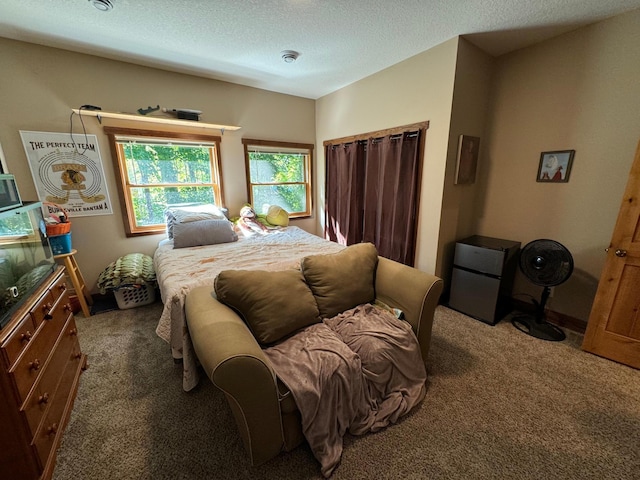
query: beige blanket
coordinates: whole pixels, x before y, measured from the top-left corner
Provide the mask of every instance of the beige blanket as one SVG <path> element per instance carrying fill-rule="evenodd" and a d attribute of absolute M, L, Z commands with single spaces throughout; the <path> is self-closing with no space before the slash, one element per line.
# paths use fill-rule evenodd
<path fill-rule="evenodd" d="M 303 432 L 315 456 L 320 463 L 323 476 L 329 477 L 340 461 L 344 435 L 347 431 L 355 435 L 376 431 L 398 420 L 425 397 L 426 372 L 417 340 L 408 323 L 397 319 L 388 311 L 368 304 L 359 306 L 324 322 L 310 326 L 265 351 L 276 373 L 291 391 L 301 414 Z"/>

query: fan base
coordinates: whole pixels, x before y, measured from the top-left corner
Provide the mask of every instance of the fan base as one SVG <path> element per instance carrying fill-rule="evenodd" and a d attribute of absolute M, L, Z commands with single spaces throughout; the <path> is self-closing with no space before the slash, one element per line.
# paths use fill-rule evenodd
<path fill-rule="evenodd" d="M 510 320 L 513 326 L 524 333 L 537 338 L 549 341 L 563 341 L 566 337 L 565 333 L 558 327 L 543 320 L 538 320 L 534 315 L 519 315 L 514 317 Z"/>

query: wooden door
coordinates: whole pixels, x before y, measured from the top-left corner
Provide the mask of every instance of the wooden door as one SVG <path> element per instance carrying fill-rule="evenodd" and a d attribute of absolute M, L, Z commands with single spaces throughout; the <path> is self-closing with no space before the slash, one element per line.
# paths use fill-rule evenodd
<path fill-rule="evenodd" d="M 582 347 L 584 350 L 636 368 L 640 368 L 640 143 L 639 143 L 618 217 L 607 253 L 607 257 L 590 316 Z"/>

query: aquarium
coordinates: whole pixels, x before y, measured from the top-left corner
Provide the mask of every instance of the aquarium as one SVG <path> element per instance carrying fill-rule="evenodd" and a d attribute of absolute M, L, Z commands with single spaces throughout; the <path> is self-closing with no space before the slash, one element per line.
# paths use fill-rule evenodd
<path fill-rule="evenodd" d="M 41 202 L 25 202 L 24 205 L 0 212 L 0 328 L 4 327 L 9 321 L 12 315 L 19 307 L 56 268 L 56 264 L 47 238 Z"/>

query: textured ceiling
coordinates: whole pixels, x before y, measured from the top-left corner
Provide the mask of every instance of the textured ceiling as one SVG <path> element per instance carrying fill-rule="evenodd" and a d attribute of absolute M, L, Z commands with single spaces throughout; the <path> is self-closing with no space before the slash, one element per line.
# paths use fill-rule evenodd
<path fill-rule="evenodd" d="M 493 55 L 499 55 L 537 42 L 590 23 L 640 7 L 640 0 L 302 0 L 111 0 L 115 6 L 111 12 L 100 12 L 87 0 L 0 0 L 0 36 L 180 72 L 192 74 L 315 99 L 437 45 L 457 35 L 467 35 L 470 40 Z M 285 64 L 279 53 L 288 49 L 301 52 L 296 63 Z"/>

